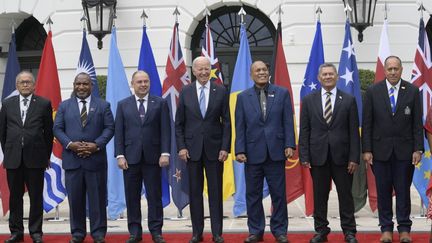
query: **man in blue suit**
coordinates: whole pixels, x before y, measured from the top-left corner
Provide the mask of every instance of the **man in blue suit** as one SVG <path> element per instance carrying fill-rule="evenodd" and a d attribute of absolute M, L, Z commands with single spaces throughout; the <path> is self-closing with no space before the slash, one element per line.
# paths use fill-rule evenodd
<path fill-rule="evenodd" d="M 269 83 L 269 69 L 263 61 L 255 61 L 251 66 L 251 77 L 254 81 L 255 85 L 238 95 L 235 114 L 236 128 L 236 137 L 235 146 L 236 160 L 245 164 L 246 194 L 246 199 L 248 219 L 249 237 L 244 240 L 245 243 L 263 241 L 263 237 L 265 225 L 265 219 L 262 201 L 263 182 L 265 177 L 269 187 L 272 203 L 273 211 L 270 222 L 271 231 L 278 243 L 288 242 L 286 235 L 288 224 L 285 184 L 285 160 L 293 155 L 295 144 L 293 120 L 293 114 L 289 92 L 285 89 Z"/>
<path fill-rule="evenodd" d="M 70 243 L 83 242 L 86 235 L 86 195 L 89 203 L 89 214 L 91 235 L 95 243 L 100 243 L 105 242 L 105 237 L 107 229 L 106 203 L 107 197 L 107 157 L 105 147 L 114 134 L 114 121 L 109 103 L 99 98 L 91 96 L 92 84 L 90 76 L 85 73 L 79 73 L 75 78 L 73 85 L 74 89 L 74 96 L 62 102 L 59 107 L 54 124 L 54 134 L 57 139 L 63 146 L 63 152 L 62 154 L 63 162 L 62 166 L 65 171 L 65 183 L 68 195 L 70 215 L 70 224 L 72 236 Z"/>
<path fill-rule="evenodd" d="M 142 182 L 144 182 L 148 204 L 148 227 L 154 243 L 163 243 L 165 242 L 162 236 L 163 214 L 161 179 L 161 167 L 169 166 L 170 136 L 170 120 L 167 102 L 163 99 L 157 96 L 149 95 L 150 85 L 149 75 L 143 71 L 136 71 L 132 76 L 131 84 L 135 94 L 120 101 L 117 106 L 115 128 L 115 153 L 119 166 L 123 171 L 127 210 L 128 228 L 131 237 L 125 243 L 136 243 L 142 240 L 141 211 L 141 200 Z"/>

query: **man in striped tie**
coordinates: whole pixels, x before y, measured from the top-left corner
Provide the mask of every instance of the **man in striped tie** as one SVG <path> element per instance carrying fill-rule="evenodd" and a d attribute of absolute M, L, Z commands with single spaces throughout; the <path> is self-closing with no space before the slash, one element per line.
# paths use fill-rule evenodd
<path fill-rule="evenodd" d="M 351 192 L 353 173 L 358 167 L 360 156 L 359 122 L 357 105 L 354 97 L 336 88 L 338 78 L 336 66 L 329 63 L 324 63 L 319 68 L 318 78 L 322 88 L 306 96 L 303 100 L 300 121 L 299 154 L 302 165 L 310 168 L 313 181 L 314 201 L 314 224 L 316 233 L 310 243 L 327 242 L 327 236 L 330 232 L 329 223 L 327 217 L 328 197 L 332 179 L 336 185 L 339 201 L 339 209 L 342 230 L 345 236 L 345 242 L 356 243 L 356 224 L 354 216 L 354 204 Z"/>
<path fill-rule="evenodd" d="M 392 206 L 392 195 L 394 190 L 396 197 L 396 215 L 400 242 L 411 242 L 410 232 L 412 223 L 410 219 L 411 206 L 410 197 L 410 186 L 412 182 L 414 168 L 420 161 L 424 150 L 423 139 L 422 110 L 420 97 L 418 88 L 408 82 L 401 79 L 402 65 L 400 58 L 396 56 L 390 56 L 385 60 L 384 67 L 386 79 L 373 85 L 367 90 L 364 103 L 362 140 L 363 158 L 372 168 L 375 175 L 377 190 L 379 221 L 382 233 L 380 242 L 392 242 L 394 224 L 392 220 L 393 215 Z"/>

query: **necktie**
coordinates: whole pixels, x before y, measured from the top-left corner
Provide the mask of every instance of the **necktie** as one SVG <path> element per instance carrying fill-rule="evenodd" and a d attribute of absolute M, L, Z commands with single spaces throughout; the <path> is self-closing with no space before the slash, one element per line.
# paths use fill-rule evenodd
<path fill-rule="evenodd" d="M 86 101 L 84 100 L 79 101 L 82 103 L 82 108 L 80 114 L 81 123 L 83 127 L 86 125 L 87 120 L 87 116 Z"/>
<path fill-rule="evenodd" d="M 140 102 L 139 109 L 140 118 L 142 123 L 144 122 L 145 115 L 145 111 L 144 104 L 145 99 L 139 99 L 138 101 Z"/>
<path fill-rule="evenodd" d="M 28 109 L 27 104 L 28 106 L 28 100 L 29 102 L 28 98 L 24 98 L 23 101 L 24 108 L 21 112 L 22 117 L 20 118 L 22 118 L 22 122 L 24 123 L 26 115 L 27 109 Z"/>
<path fill-rule="evenodd" d="M 331 92 L 327 92 L 326 95 L 327 95 L 326 97 L 324 111 L 324 118 L 327 124 L 330 124 L 332 117 L 332 111 L 331 96 Z"/>
<path fill-rule="evenodd" d="M 260 89 L 260 103 L 262 114 L 262 116 L 265 121 L 266 118 L 266 101 L 267 97 L 266 97 L 264 89 Z"/>
<path fill-rule="evenodd" d="M 389 95 L 391 107 L 392 112 L 393 116 L 396 110 L 396 102 L 395 98 L 394 93 L 396 89 L 393 85 L 389 90 Z"/>
<path fill-rule="evenodd" d="M 205 87 L 206 86 L 201 86 L 200 89 L 201 89 L 199 99 L 199 104 L 201 113 L 203 118 L 205 117 L 206 109 L 206 100 L 204 91 Z"/>

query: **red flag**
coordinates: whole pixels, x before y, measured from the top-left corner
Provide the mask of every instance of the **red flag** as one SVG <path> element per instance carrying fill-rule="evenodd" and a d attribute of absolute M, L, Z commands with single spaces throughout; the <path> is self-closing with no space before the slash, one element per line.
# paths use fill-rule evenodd
<path fill-rule="evenodd" d="M 387 57 L 390 56 L 390 50 L 387 31 L 387 18 L 384 21 L 380 39 L 380 43 L 378 53 L 375 75 L 375 83 L 376 83 L 385 79 L 384 66 L 384 62 Z M 368 188 L 369 206 L 374 213 L 377 209 L 377 194 L 375 178 L 371 168 L 368 164 L 367 169 L 367 186 Z"/>
<path fill-rule="evenodd" d="M 54 119 L 59 105 L 61 101 L 61 97 L 59 80 L 55 56 L 52 41 L 52 32 L 49 31 L 45 42 L 38 74 L 36 81 L 35 94 L 46 98 L 50 100 L 53 110 L 53 119 Z M 51 168 L 45 171 L 44 196 L 44 209 L 47 213 L 49 211 L 63 201 L 66 195 L 66 190 L 62 179 L 64 172 L 62 168 L 62 163 L 61 159 L 62 147 L 60 143 L 55 139 L 54 140 L 52 154 L 50 159 L 51 163 Z"/>
<path fill-rule="evenodd" d="M 290 203 L 302 195 L 305 195 L 305 212 L 309 217 L 313 212 L 313 196 L 312 179 L 308 168 L 304 168 L 299 164 L 298 149 L 296 149 L 293 157 L 287 160 L 285 165 L 286 183 L 286 192 L 287 202 Z M 287 88 L 290 94 L 293 113 L 294 125 L 296 120 L 295 117 L 293 95 L 289 73 L 287 67 L 282 41 L 282 37 L 281 22 L 278 22 L 277 37 L 275 45 L 275 49 L 273 55 L 273 79 L 275 84 Z M 295 133 L 296 145 L 298 141 L 298 135 Z"/>

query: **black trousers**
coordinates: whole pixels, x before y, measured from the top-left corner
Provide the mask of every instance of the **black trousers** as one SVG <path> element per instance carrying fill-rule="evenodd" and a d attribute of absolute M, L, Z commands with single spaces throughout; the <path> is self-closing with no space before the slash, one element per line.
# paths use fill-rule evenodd
<path fill-rule="evenodd" d="M 211 230 L 213 235 L 222 235 L 223 219 L 222 188 L 223 163 L 219 161 L 213 161 L 209 160 L 203 151 L 201 160 L 197 161 L 187 161 L 187 169 L 189 173 L 189 189 L 190 211 L 192 221 L 193 235 L 202 235 L 204 227 L 204 215 L 203 198 L 204 168 L 207 180 L 209 210 L 210 212 Z"/>
<path fill-rule="evenodd" d="M 410 188 L 412 181 L 414 170 L 414 166 L 410 160 L 397 160 L 393 153 L 389 161 L 384 161 L 374 160 L 372 168 L 376 181 L 379 222 L 382 231 L 393 231 L 394 224 L 392 219 L 393 215 L 392 202 L 393 189 L 396 195 L 396 216 L 398 224 L 398 232 L 410 232 L 412 223 L 410 216 L 411 211 Z"/>
<path fill-rule="evenodd" d="M 11 234 L 24 234 L 23 217 L 23 197 L 26 185 L 28 193 L 30 200 L 30 204 L 28 228 L 31 235 L 35 235 L 37 234 L 42 235 L 43 209 L 43 196 L 44 174 L 45 168 L 28 168 L 22 163 L 17 169 L 7 169 L 7 180 L 10 193 L 9 204 L 10 213 L 9 218 L 9 226 Z"/>
<path fill-rule="evenodd" d="M 314 225 L 316 233 L 327 234 L 332 230 L 328 227 L 329 223 L 327 219 L 329 192 L 332 178 L 336 186 L 338 196 L 340 220 L 341 220 L 341 227 L 344 233 L 344 234 L 351 233 L 356 233 L 356 224 L 354 214 L 354 204 L 351 190 L 352 186 L 353 175 L 349 174 L 347 171 L 347 165 L 337 165 L 333 163 L 330 151 L 326 162 L 323 166 L 312 166 L 311 171 L 311 175 L 313 180 L 314 208 Z"/>
<path fill-rule="evenodd" d="M 125 191 L 125 196 L 127 209 L 128 227 L 130 235 L 141 238 L 142 232 L 141 200 L 142 184 L 144 182 L 148 207 L 148 229 L 152 235 L 162 233 L 163 219 L 162 193 L 161 182 L 161 169 L 159 164 L 147 164 L 143 162 L 137 164 L 129 164 L 128 169 L 123 171 Z"/>

